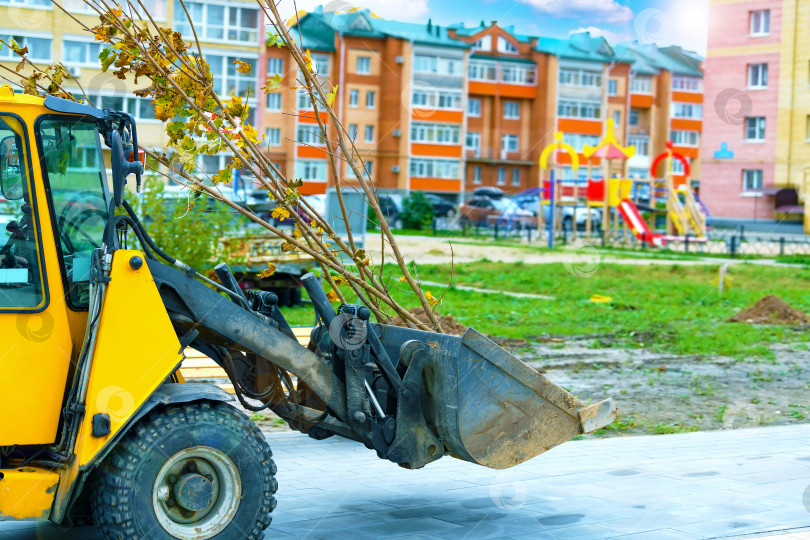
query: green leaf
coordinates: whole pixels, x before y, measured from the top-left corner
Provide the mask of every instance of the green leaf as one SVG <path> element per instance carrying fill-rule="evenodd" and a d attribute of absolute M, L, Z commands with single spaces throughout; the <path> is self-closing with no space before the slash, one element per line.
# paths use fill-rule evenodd
<path fill-rule="evenodd" d="M 272 77 L 268 77 L 265 86 L 261 88 L 267 93 L 272 92 L 280 88 L 282 83 L 282 78 L 280 74 L 274 74 Z"/>

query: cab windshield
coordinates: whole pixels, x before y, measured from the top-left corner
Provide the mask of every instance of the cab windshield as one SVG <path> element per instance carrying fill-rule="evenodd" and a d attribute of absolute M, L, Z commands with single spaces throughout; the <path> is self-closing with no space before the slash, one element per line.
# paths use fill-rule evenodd
<path fill-rule="evenodd" d="M 89 300 L 89 285 L 91 252 L 101 246 L 104 232 L 108 219 L 108 197 L 106 175 L 98 130 L 96 122 L 74 117 L 54 117 L 41 120 L 38 125 L 37 135 L 42 153 L 41 163 L 52 204 L 55 232 L 58 239 L 70 307 L 74 309 L 87 309 Z"/>

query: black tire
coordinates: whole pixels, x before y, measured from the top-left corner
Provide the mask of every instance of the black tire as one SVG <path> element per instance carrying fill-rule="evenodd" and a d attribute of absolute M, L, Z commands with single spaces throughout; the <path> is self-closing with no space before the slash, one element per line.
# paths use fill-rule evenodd
<path fill-rule="evenodd" d="M 194 538 L 224 540 L 260 539 L 271 522 L 270 514 L 276 506 L 274 495 L 278 486 L 275 477 L 276 469 L 269 446 L 257 426 L 243 414 L 225 403 L 201 401 L 169 406 L 150 413 L 133 427 L 114 448 L 94 474 L 91 497 L 94 520 L 103 538 L 110 540 L 170 540 L 181 537 L 169 533 L 158 517 L 158 512 L 166 520 L 168 506 L 177 507 L 177 502 L 156 503 L 158 477 L 164 474 L 165 466 L 183 452 L 214 451 L 237 471 L 240 496 L 227 497 L 225 480 L 217 484 L 222 490 L 207 507 L 208 512 L 190 525 L 205 524 L 205 519 L 217 510 L 221 500 L 234 505 L 226 525 L 219 530 L 208 529 L 206 534 L 194 534 Z M 204 473 L 194 466 L 184 476 Z M 174 474 L 167 477 L 179 483 Z"/>

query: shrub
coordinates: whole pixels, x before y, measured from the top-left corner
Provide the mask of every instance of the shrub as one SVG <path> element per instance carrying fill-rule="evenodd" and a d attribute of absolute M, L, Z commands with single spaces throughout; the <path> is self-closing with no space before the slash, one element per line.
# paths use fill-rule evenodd
<path fill-rule="evenodd" d="M 400 217 L 404 228 L 409 229 L 417 229 L 430 227 L 434 216 L 434 210 L 433 205 L 429 199 L 421 191 L 415 191 L 403 200 L 402 209 Z"/>

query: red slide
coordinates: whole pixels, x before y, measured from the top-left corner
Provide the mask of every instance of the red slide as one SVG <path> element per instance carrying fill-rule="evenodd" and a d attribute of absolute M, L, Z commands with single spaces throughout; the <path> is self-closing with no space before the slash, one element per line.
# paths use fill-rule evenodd
<path fill-rule="evenodd" d="M 653 233 L 649 228 L 633 201 L 629 199 L 623 199 L 619 205 L 619 210 L 625 222 L 630 228 L 638 240 L 645 242 L 652 246 L 661 247 L 665 245 L 666 241 L 662 234 Z"/>

